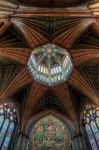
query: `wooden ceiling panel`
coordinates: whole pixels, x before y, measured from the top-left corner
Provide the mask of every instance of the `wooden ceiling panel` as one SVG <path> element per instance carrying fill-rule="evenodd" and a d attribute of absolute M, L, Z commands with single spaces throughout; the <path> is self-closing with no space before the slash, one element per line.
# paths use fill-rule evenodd
<path fill-rule="evenodd" d="M 79 0 L 35 0 L 37 1 L 31 0 L 30 2 L 27 0 L 14 0 L 17 2 L 30 5 L 41 7 L 68 7 L 80 5 L 84 3 L 88 3 L 90 1 L 92 0 L 82 0 L 80 3 Z"/>
<path fill-rule="evenodd" d="M 81 35 L 93 22 L 93 19 L 78 19 L 70 23 L 74 26 L 72 26 L 67 30 L 65 31 L 57 37 L 52 41 L 66 48 L 70 49 L 74 43 Z"/>
<path fill-rule="evenodd" d="M 35 30 L 29 26 L 25 24 L 19 19 L 20 20 L 16 19 L 12 19 L 11 21 L 16 29 L 17 29 L 18 32 L 21 32 L 21 36 L 22 35 L 24 40 L 27 42 L 29 48 L 30 47 L 32 49 L 40 45 L 41 44 L 43 44 L 49 41 L 43 36 Z"/>
<path fill-rule="evenodd" d="M 8 77 L 6 77 L 6 79 L 7 81 L 3 83 L 5 84 L 1 87 L 0 94 L 0 99 L 6 99 L 10 96 L 11 96 L 17 91 L 26 85 L 30 84 L 33 80 L 32 79 L 27 69 L 25 68 L 23 68 L 14 78 L 9 84 L 9 78 L 11 78 L 10 73 Z"/>
<path fill-rule="evenodd" d="M 98 63 L 99 61 L 99 49 L 75 49 L 70 51 L 73 61 L 75 65 L 76 66 L 82 64 L 87 64 L 85 63 L 89 61 L 90 62 L 94 60 L 95 59 Z"/>
<path fill-rule="evenodd" d="M 99 102 L 99 93 L 97 93 L 97 92 L 93 86 L 88 82 L 86 82 L 86 81 L 82 76 L 77 70 L 78 69 L 74 69 L 74 70 L 68 81 L 69 84 L 75 87 L 87 96 L 95 103 L 98 104 Z"/>
<path fill-rule="evenodd" d="M 5 47 L 7 48 L 1 48 L 0 46 L 0 59 L 7 58 L 5 59 L 10 59 L 24 65 L 25 63 L 26 65 L 29 57 L 30 51 L 30 49 L 24 48 L 12 48 L 8 47 L 10 48 Z"/>
<path fill-rule="evenodd" d="M 36 113 L 39 108 L 37 105 L 44 98 L 43 104 L 46 105 L 46 101 L 50 101 L 50 99 L 56 98 L 53 93 L 55 93 L 64 107 L 66 111 L 60 113 L 66 112 L 69 119 L 75 122 L 75 126 L 78 127 L 79 123 L 80 116 L 78 114 L 82 110 L 81 106 L 91 102 L 99 105 L 99 66 L 99 38 L 92 28 L 92 24 L 96 21 L 96 17 L 92 15 L 91 11 L 87 8 L 87 0 L 83 0 L 81 4 L 78 0 L 67 0 L 59 1 L 53 0 L 44 2 L 44 0 L 35 1 L 35 6 L 39 5 L 42 6 L 52 6 L 52 2 L 53 4 L 53 10 L 48 8 L 44 8 L 42 9 L 38 7 L 28 6 L 23 4 L 13 3 L 16 1 L 6 3 L 1 0 L 0 3 L 0 32 L 0 84 L 0 98 L 2 99 L 7 98 L 22 90 L 29 85 L 32 84 L 25 100 L 23 97 L 24 105 L 24 107 L 22 106 L 21 118 L 22 120 L 22 128 L 27 120 L 31 117 L 32 113 Z M 49 90 L 47 86 L 41 84 L 36 81 L 34 81 L 30 74 L 26 64 L 30 53 L 35 47 L 48 43 L 52 43 L 52 42 L 57 44 L 62 47 L 66 48 L 70 51 L 74 64 L 74 69 L 67 82 L 53 87 L 50 87 L 50 91 L 54 91 L 52 93 L 50 92 L 46 97 L 46 94 Z M 81 93 L 83 93 L 85 100 L 82 100 L 83 98 L 82 94 L 80 98 L 78 93 L 74 94 L 76 89 Z M 54 8 L 54 7 L 59 6 L 63 7 L 63 5 L 70 8 L 58 9 Z M 34 0 L 29 3 L 29 1 L 23 1 L 27 4 L 34 4 Z M 87 62 L 90 66 L 90 70 L 87 69 Z M 95 67 L 95 71 L 93 71 L 92 64 L 93 63 Z M 71 85 L 71 91 L 67 84 Z M 71 5 L 75 5 L 78 7 L 71 7 Z M 20 106 L 23 104 L 19 100 Z M 84 1 L 85 5 L 81 5 Z M 89 96 L 89 101 L 86 100 Z M 56 104 L 55 107 L 59 107 Z M 84 65 L 85 69 L 82 68 Z M 24 2 L 20 0 L 22 3 Z M 22 67 L 24 64 L 24 68 Z"/>
<path fill-rule="evenodd" d="M 24 111 L 22 117 L 22 128 L 24 125 L 32 114 L 32 113 L 35 109 L 35 106 L 42 95 L 44 95 L 44 94 L 48 89 L 48 87 L 40 84 L 38 82 L 34 81 L 31 87 L 31 90 L 30 90 L 28 98 L 26 104 L 26 108 L 25 106 Z"/>

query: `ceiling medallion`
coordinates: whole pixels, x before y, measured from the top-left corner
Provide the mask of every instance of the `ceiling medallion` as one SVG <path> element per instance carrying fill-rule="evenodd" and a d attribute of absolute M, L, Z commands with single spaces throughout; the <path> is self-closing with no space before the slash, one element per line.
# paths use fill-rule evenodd
<path fill-rule="evenodd" d="M 46 44 L 42 46 L 35 48 L 32 52 L 28 62 L 28 68 L 32 75 L 34 79 L 41 82 L 41 83 L 46 84 L 50 86 L 53 85 L 58 84 L 67 80 L 71 73 L 73 68 L 73 66 L 71 58 L 67 50 L 55 44 L 51 44 L 53 43 L 49 44 Z"/>

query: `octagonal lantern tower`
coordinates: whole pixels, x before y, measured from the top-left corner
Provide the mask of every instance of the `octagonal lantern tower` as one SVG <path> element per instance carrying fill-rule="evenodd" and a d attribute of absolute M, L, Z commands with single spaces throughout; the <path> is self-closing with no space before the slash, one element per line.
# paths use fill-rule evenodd
<path fill-rule="evenodd" d="M 32 52 L 28 62 L 28 68 L 32 75 L 34 79 L 42 83 L 50 86 L 53 85 L 58 84 L 67 80 L 71 73 L 73 68 L 73 66 L 71 58 L 67 50 L 62 48 L 56 44 L 50 43 L 39 47 L 35 48 Z"/>

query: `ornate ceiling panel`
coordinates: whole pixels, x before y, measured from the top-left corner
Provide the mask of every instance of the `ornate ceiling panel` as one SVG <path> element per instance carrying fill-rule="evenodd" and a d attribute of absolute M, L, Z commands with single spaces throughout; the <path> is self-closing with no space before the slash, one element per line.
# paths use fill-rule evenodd
<path fill-rule="evenodd" d="M 12 96 L 12 97 L 16 97 L 17 94 L 21 95 L 23 91 L 24 98 L 22 102 L 19 98 L 18 101 L 22 107 L 21 117 L 23 122 L 22 127 L 24 127 L 24 125 L 31 116 L 39 112 L 39 110 L 43 111 L 42 107 L 46 109 L 51 109 L 55 108 L 57 110 L 62 109 L 64 110 L 59 112 L 65 113 L 67 117 L 71 120 L 75 119 L 75 123 L 78 131 L 79 118 L 81 117 L 77 114 L 81 111 L 83 105 L 87 103 L 94 103 L 99 105 L 99 37 L 96 30 L 94 30 L 93 25 L 96 21 L 95 15 L 93 16 L 86 3 L 89 1 L 82 1 L 85 2 L 84 7 L 76 0 L 72 1 L 64 1 L 66 6 L 70 6 L 70 2 L 74 5 L 76 4 L 80 4 L 80 6 L 66 9 L 67 10 L 62 11 L 62 17 L 60 12 L 56 11 L 57 12 L 52 12 L 48 9 L 39 10 L 39 8 L 34 10 L 34 8 L 10 2 L 6 3 L 6 0 L 3 4 L 0 0 L 0 8 L 4 7 L 3 8 L 0 14 L 0 99 L 7 99 Z M 43 85 L 38 82 L 33 80 L 27 68 L 27 63 L 31 52 L 37 47 L 48 43 L 56 44 L 62 47 L 67 49 L 70 53 L 73 61 L 74 69 L 72 73 L 67 82 L 59 86 L 50 87 Z M 59 7 L 60 1 L 53 1 L 54 5 Z M 48 6 L 52 1 L 46 1 L 46 4 L 43 6 Z M 35 6 L 39 3 L 35 1 Z M 34 1 L 31 1 L 33 5 Z M 56 17 L 53 15 L 56 14 Z"/>

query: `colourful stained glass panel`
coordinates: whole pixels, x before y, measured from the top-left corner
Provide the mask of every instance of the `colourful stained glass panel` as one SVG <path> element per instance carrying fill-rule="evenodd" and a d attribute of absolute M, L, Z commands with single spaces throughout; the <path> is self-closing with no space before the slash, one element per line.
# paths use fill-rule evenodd
<path fill-rule="evenodd" d="M 91 127 L 93 131 L 93 133 L 96 139 L 96 140 L 99 147 L 99 131 L 95 123 L 96 122 L 91 121 Z"/>
<path fill-rule="evenodd" d="M 4 119 L 4 115 L 0 115 L 0 127 L 1 129 Z"/>
<path fill-rule="evenodd" d="M 3 104 L 5 105 L 0 105 L 0 150 L 7 150 L 12 136 L 15 126 L 16 120 L 17 122 L 16 116 L 16 112 L 14 107 L 13 109 L 11 104 Z"/>
<path fill-rule="evenodd" d="M 4 122 L 3 126 L 0 133 L 0 147 L 2 143 L 6 132 L 9 125 L 9 119 L 6 119 Z"/>
<path fill-rule="evenodd" d="M 13 134 L 13 131 L 15 126 L 13 122 L 12 122 L 9 127 L 4 141 L 2 148 L 2 150 L 7 150 L 10 140 Z"/>
<path fill-rule="evenodd" d="M 85 128 L 87 132 L 88 136 L 92 149 L 93 150 L 98 150 L 98 148 L 94 139 L 94 138 L 93 134 L 89 125 L 86 125 Z"/>
<path fill-rule="evenodd" d="M 50 43 L 46 44 L 37 48 L 35 48 L 31 54 L 30 58 L 28 62 L 28 67 L 31 73 L 35 80 L 37 80 L 48 85 L 50 85 L 57 84 L 66 80 L 67 80 L 73 68 L 73 64 L 72 63 L 71 58 L 67 50 L 55 44 L 52 43 L 48 44 Z"/>
<path fill-rule="evenodd" d="M 84 123 L 86 127 L 85 127 L 90 143 L 93 150 L 95 149 L 99 149 L 99 108 L 95 106 L 86 106 L 86 110 L 84 111 L 83 118 L 83 123 Z"/>

